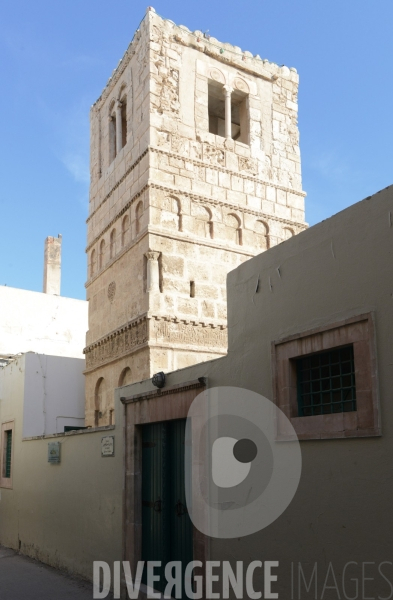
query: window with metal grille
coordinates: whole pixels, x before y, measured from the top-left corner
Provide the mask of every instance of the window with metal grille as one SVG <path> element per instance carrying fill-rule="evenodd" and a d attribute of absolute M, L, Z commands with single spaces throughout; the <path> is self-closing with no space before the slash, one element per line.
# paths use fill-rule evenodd
<path fill-rule="evenodd" d="M 12 446 L 12 430 L 8 430 L 4 432 L 6 437 L 5 442 L 5 456 L 4 473 L 4 477 L 6 478 L 10 478 L 11 476 L 11 468 Z"/>
<path fill-rule="evenodd" d="M 296 360 L 298 412 L 298 416 L 309 416 L 344 412 L 357 411 L 353 345 L 338 348 L 316 354 L 303 357 Z"/>

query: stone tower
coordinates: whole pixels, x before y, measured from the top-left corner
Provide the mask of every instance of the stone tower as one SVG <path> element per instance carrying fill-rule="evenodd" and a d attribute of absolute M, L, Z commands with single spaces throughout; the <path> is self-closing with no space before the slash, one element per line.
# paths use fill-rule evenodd
<path fill-rule="evenodd" d="M 297 120 L 298 77 L 296 70 L 278 66 L 233 46 L 161 18 L 150 8 L 129 47 L 91 111 L 91 180 L 87 251 L 88 261 L 87 297 L 89 301 L 89 328 L 86 345 L 86 424 L 105 425 L 113 421 L 113 391 L 115 387 L 150 377 L 156 372 L 173 370 L 226 354 L 226 274 L 242 262 L 305 228 Z"/>

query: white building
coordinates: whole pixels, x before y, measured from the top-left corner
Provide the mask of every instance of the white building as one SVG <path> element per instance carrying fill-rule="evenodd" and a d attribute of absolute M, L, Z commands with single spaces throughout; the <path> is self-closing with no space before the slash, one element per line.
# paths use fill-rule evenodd
<path fill-rule="evenodd" d="M 12 358 L 0 371 L 0 407 L 4 402 L 23 406 L 23 415 L 22 422 L 17 425 L 22 427 L 22 437 L 27 438 L 62 433 L 70 428 L 84 427 L 84 360 L 77 358 L 54 356 L 29 352 Z M 7 416 L 0 411 L 2 420 Z"/>
<path fill-rule="evenodd" d="M 84 375 L 85 363 L 83 351 L 88 323 L 88 302 L 60 296 L 61 260 L 61 235 L 57 238 L 48 237 L 45 242 L 44 273 L 43 293 L 0 286 L 0 367 L 0 418 L 4 420 L 2 408 L 11 403 L 23 404 L 23 423 L 18 424 L 23 430 L 23 438 L 62 433 L 68 427 L 84 427 Z"/>
<path fill-rule="evenodd" d="M 44 293 L 0 286 L 0 360 L 5 361 L 15 355 L 27 352 L 36 352 L 49 355 L 79 358 L 84 358 L 83 352 L 86 332 L 88 328 L 88 302 L 60 296 L 60 265 L 61 237 L 56 238 L 48 237 L 45 242 L 44 279 Z"/>

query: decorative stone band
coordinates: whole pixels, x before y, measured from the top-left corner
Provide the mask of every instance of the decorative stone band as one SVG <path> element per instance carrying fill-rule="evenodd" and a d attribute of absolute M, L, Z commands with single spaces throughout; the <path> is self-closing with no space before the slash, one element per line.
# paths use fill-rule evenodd
<path fill-rule="evenodd" d="M 280 185 L 268 180 L 257 178 L 253 172 L 255 169 L 255 160 L 245 157 L 239 157 L 239 171 L 228 169 L 221 165 L 217 158 L 218 148 L 212 147 L 212 152 L 208 153 L 209 158 L 203 161 L 187 157 L 187 161 L 195 166 L 204 167 L 208 166 L 209 168 L 231 175 L 235 175 L 240 178 L 264 185 L 268 185 L 273 186 L 277 189 L 297 195 L 301 197 L 305 197 L 307 193 Z M 184 160 L 186 157 L 180 153 L 172 152 L 157 147 L 149 146 L 143 152 L 117 181 L 116 181 L 100 203 L 89 215 L 85 222 L 88 223 L 97 212 L 119 186 L 139 163 L 148 152 L 153 152 L 170 157 Z M 205 149 L 211 145 L 204 143 Z M 212 156 L 215 158 L 216 162 L 212 161 Z"/>
<path fill-rule="evenodd" d="M 115 182 L 113 186 L 100 203 L 95 210 L 91 212 L 85 222 L 88 223 L 96 213 L 103 204 L 109 199 L 112 194 L 126 178 L 142 160 L 145 155 L 149 152 L 149 148 L 146 148 L 139 157 L 135 160 L 127 170 L 124 175 Z"/>
<path fill-rule="evenodd" d="M 194 350 L 226 354 L 227 348 L 227 327 L 223 324 L 209 323 L 171 317 L 146 314 L 126 324 L 85 348 L 84 353 L 86 357 L 86 372 L 130 354 L 147 345 L 165 345 L 178 346 L 187 349 L 189 345 Z"/>
<path fill-rule="evenodd" d="M 83 351 L 86 357 L 86 371 L 110 362 L 135 350 L 146 345 L 148 341 L 148 324 L 146 315 L 136 320 L 130 322 L 85 348 Z"/>
<path fill-rule="evenodd" d="M 308 225 L 303 221 L 298 221 L 286 219 L 275 215 L 268 214 L 263 211 L 226 200 L 217 199 L 210 196 L 201 196 L 181 189 L 177 187 L 170 187 L 152 183 L 147 185 L 144 189 L 151 187 L 151 188 L 160 189 L 171 195 L 175 195 L 187 197 L 194 201 L 203 203 L 205 205 L 218 205 L 233 210 L 266 219 L 280 222 L 290 226 L 295 226 L 300 230 L 307 229 Z M 115 217 L 111 223 L 112 224 L 118 217 Z"/>
<path fill-rule="evenodd" d="M 96 273 L 85 282 L 85 288 L 89 287 L 97 278 L 101 276 L 101 274 L 107 270 L 123 256 L 130 248 L 134 246 L 138 243 L 144 238 L 148 231 L 144 231 L 136 239 L 132 240 L 126 245 L 111 259 L 100 269 L 98 269 Z"/>
<path fill-rule="evenodd" d="M 94 246 L 104 233 L 106 233 L 119 218 L 128 210 L 135 200 L 141 196 L 144 192 L 150 188 L 155 189 L 160 189 L 171 195 L 178 195 L 188 197 L 197 202 L 201 202 L 205 205 L 209 204 L 222 206 L 230 209 L 259 217 L 265 220 L 276 221 L 292 227 L 296 226 L 299 231 L 309 228 L 306 222 L 296 221 L 283 218 L 263 212 L 262 210 L 252 209 L 246 206 L 240 206 L 239 204 L 218 200 L 211 197 L 197 195 L 181 189 L 177 187 L 169 187 L 151 183 L 146 185 L 128 202 L 123 207 L 102 230 L 96 238 L 87 246 L 85 251 L 88 252 Z"/>
<path fill-rule="evenodd" d="M 210 351 L 214 349 L 216 351 L 221 351 L 225 354 L 227 351 L 227 327 L 223 325 L 208 324 L 199 322 L 173 318 L 162 318 L 155 316 L 150 320 L 149 333 L 149 341 L 155 341 L 158 345 L 167 344 L 173 346 L 179 345 L 184 346 L 189 346 L 194 349 Z"/>
<path fill-rule="evenodd" d="M 112 219 L 102 230 L 98 236 L 86 247 L 86 252 L 90 252 L 89 251 L 105 232 L 109 230 L 114 223 L 127 211 L 130 207 L 150 186 L 147 184 L 128 201 L 116 215 Z"/>
<path fill-rule="evenodd" d="M 84 284 L 86 289 L 97 279 L 115 263 L 123 257 L 123 255 L 143 239 L 147 234 L 178 241 L 192 243 L 189 238 L 187 232 L 169 232 L 159 228 L 149 225 L 148 229 L 144 231 L 136 238 L 123 247 L 120 252 L 111 259 L 91 277 Z M 227 251 L 251 258 L 255 256 L 255 252 L 248 251 L 245 247 L 236 245 L 232 247 L 229 246 L 227 241 L 219 240 L 209 240 L 206 238 L 201 238 L 197 240 L 198 245 Z"/>
<path fill-rule="evenodd" d="M 173 158 L 185 160 L 195 166 L 206 167 L 220 172 L 239 177 L 245 180 L 252 181 L 256 183 L 269 186 L 273 186 L 277 189 L 297 195 L 301 197 L 306 197 L 306 192 L 287 187 L 276 183 L 271 180 L 258 178 L 256 174 L 256 163 L 254 159 L 246 157 L 239 156 L 239 170 L 228 169 L 222 165 L 218 156 L 220 149 L 205 142 L 203 144 L 206 157 L 204 160 L 200 160 L 186 156 L 180 153 L 173 152 L 152 146 L 148 146 L 148 151 L 155 153 L 162 154 Z"/>

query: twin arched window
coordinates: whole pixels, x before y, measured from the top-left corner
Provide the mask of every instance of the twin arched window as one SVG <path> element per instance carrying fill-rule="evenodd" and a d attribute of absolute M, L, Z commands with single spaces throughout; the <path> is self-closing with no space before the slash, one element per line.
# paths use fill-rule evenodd
<path fill-rule="evenodd" d="M 127 142 L 127 97 L 122 87 L 120 92 L 119 99 L 112 102 L 109 109 L 109 164 L 111 164 L 117 155 Z"/>

